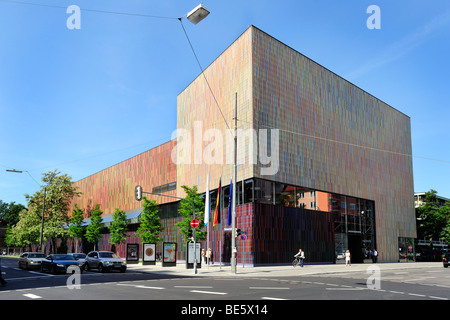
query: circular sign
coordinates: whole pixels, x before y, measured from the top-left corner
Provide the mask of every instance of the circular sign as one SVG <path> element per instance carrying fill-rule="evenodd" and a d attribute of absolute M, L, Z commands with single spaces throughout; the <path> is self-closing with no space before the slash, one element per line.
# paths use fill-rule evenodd
<path fill-rule="evenodd" d="M 190 223 L 191 227 L 196 228 L 199 226 L 199 221 L 197 220 L 192 220 Z"/>
<path fill-rule="evenodd" d="M 247 238 L 248 237 L 244 234 L 242 235 L 241 236 L 241 240 L 246 240 Z"/>

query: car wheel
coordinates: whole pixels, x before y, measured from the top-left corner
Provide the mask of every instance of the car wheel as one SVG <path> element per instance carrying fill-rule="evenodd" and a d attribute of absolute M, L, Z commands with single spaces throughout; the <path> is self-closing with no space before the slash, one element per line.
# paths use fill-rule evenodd
<path fill-rule="evenodd" d="M 50 270 L 50 271 L 52 274 L 56 274 L 57 272 L 56 273 L 56 269 L 53 265 Z"/>
<path fill-rule="evenodd" d="M 104 272 L 104 269 L 102 264 L 100 263 L 98 266 L 98 270 L 100 273 Z"/>
<path fill-rule="evenodd" d="M 448 268 L 448 264 L 442 265 L 444 266 L 444 268 Z"/>
<path fill-rule="evenodd" d="M 84 271 L 90 271 L 88 270 L 90 269 L 88 264 L 86 261 L 83 266 Z"/>

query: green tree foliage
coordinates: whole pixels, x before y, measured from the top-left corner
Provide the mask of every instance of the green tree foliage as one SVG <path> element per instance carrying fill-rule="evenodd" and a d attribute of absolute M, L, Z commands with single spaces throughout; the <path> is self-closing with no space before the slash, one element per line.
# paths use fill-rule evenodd
<path fill-rule="evenodd" d="M 113 220 L 111 224 L 109 229 L 110 231 L 110 238 L 109 243 L 117 245 L 115 244 L 125 243 L 127 237 L 128 237 L 127 233 L 128 229 L 127 223 L 127 219 L 125 211 L 116 208 L 115 212 L 113 216 Z"/>
<path fill-rule="evenodd" d="M 418 239 L 431 239 L 435 240 L 442 239 L 447 242 L 450 242 L 450 201 L 448 201 L 443 205 L 439 205 L 436 195 L 437 195 L 437 190 L 431 190 L 425 193 L 424 204 L 416 208 L 416 215 L 418 223 L 417 226 Z"/>
<path fill-rule="evenodd" d="M 76 247 L 75 252 L 78 252 L 78 247 L 79 243 L 82 239 L 83 238 L 86 231 L 86 227 L 82 225 L 84 219 L 84 215 L 83 210 L 81 210 L 75 203 L 70 220 L 69 229 L 68 229 L 70 237 L 77 240 L 76 243 Z"/>
<path fill-rule="evenodd" d="M 14 202 L 9 203 L 9 204 L 4 202 L 0 200 L 0 226 L 5 226 L 9 225 L 12 226 L 16 225 L 19 220 L 19 214 L 23 209 L 27 208 L 21 204 L 17 204 Z"/>
<path fill-rule="evenodd" d="M 56 170 L 44 173 L 42 179 L 43 185 L 36 193 L 31 196 L 27 194 L 25 196 L 28 203 L 28 211 L 24 209 L 20 211 L 19 220 L 12 229 L 10 234 L 13 241 L 19 245 L 39 244 L 42 216 L 44 214 L 43 239 L 43 244 L 50 240 L 53 244 L 53 240 L 59 238 L 67 238 L 68 232 L 66 226 L 68 222 L 68 213 L 72 199 L 80 194 L 76 189 L 71 180 L 71 177 Z M 50 249 L 54 252 L 54 244 Z M 44 197 L 45 199 L 45 211 L 44 208 Z"/>
<path fill-rule="evenodd" d="M 160 211 L 158 203 L 154 200 L 143 197 L 143 211 L 140 216 L 139 221 L 140 221 L 140 225 L 136 233 L 136 234 L 140 236 L 143 243 L 153 243 L 157 244 L 162 240 L 161 233 L 164 230 L 161 224 L 161 220 L 159 216 L 159 211 Z"/>
<path fill-rule="evenodd" d="M 100 204 L 96 204 L 94 210 L 92 210 L 90 218 L 90 222 L 87 227 L 85 236 L 88 242 L 94 244 L 95 251 L 97 248 L 98 242 L 102 236 L 101 231 L 103 227 L 102 223 L 103 221 L 102 216 L 103 212 L 100 208 Z"/>
<path fill-rule="evenodd" d="M 6 240 L 8 246 L 12 246 L 27 247 L 31 245 L 38 244 L 40 239 L 41 217 L 30 211 L 23 209 L 19 214 L 19 219 L 18 223 L 14 226 L 10 226 L 8 232 Z"/>
<path fill-rule="evenodd" d="M 194 185 L 191 189 L 187 186 L 182 186 L 182 187 L 186 194 L 185 198 L 190 201 L 194 205 L 195 211 L 195 217 L 199 222 L 199 227 L 196 228 L 196 241 L 201 241 L 206 239 L 207 231 L 206 233 L 204 222 L 204 208 L 205 210 L 204 198 L 198 192 L 198 187 Z M 193 229 L 190 225 L 190 221 L 193 220 L 193 211 L 192 206 L 188 201 L 181 200 L 179 209 L 178 211 L 180 215 L 184 217 L 184 219 L 176 224 L 180 229 L 180 233 L 182 234 L 185 241 L 188 241 L 188 232 Z"/>

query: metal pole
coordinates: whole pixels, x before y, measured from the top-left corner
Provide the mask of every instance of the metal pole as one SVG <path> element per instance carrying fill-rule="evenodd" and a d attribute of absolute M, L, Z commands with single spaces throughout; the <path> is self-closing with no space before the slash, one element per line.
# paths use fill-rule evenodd
<path fill-rule="evenodd" d="M 43 252 L 42 249 L 43 235 L 43 231 L 44 217 L 45 209 L 46 191 L 46 187 L 45 185 L 44 192 L 43 210 L 42 212 L 41 223 L 40 241 L 40 245 L 39 250 Z"/>
<path fill-rule="evenodd" d="M 236 199 L 237 177 L 237 91 L 235 94 L 235 106 L 234 129 L 234 162 L 233 179 L 235 186 L 232 191 L 232 245 L 231 268 L 232 273 L 236 273 L 237 261 L 236 256 L 237 258 L 236 245 Z"/>

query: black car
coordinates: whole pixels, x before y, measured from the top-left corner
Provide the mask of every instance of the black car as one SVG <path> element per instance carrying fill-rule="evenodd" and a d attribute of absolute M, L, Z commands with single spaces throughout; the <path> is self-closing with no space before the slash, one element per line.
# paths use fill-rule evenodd
<path fill-rule="evenodd" d="M 447 268 L 449 266 L 450 260 L 450 253 L 446 253 L 443 259 L 443 264 L 444 268 Z"/>
<path fill-rule="evenodd" d="M 59 272 L 62 273 L 67 273 L 82 272 L 82 267 L 81 269 L 80 264 L 72 255 L 64 254 L 51 254 L 41 261 L 41 272 L 47 271 L 55 274 Z"/>

